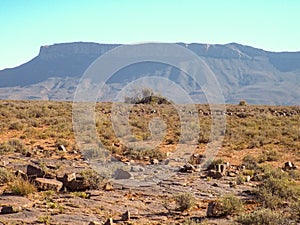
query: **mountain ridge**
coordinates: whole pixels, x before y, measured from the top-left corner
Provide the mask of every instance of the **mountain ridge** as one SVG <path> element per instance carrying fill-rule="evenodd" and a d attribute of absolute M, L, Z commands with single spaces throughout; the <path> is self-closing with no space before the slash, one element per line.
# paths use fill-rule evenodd
<path fill-rule="evenodd" d="M 176 43 L 192 51 L 203 59 L 208 65 L 214 73 L 220 85 L 227 103 L 236 103 L 242 98 L 252 104 L 291 105 L 299 104 L 300 100 L 300 90 L 297 84 L 300 82 L 300 52 L 273 52 L 235 43 L 230 43 L 223 45 L 218 44 L 180 43 Z M 5 99 L 36 99 L 59 100 L 72 100 L 76 87 L 81 76 L 91 63 L 104 53 L 120 45 L 121 44 L 102 44 L 90 42 L 72 42 L 59 44 L 41 46 L 38 55 L 26 63 L 14 68 L 5 69 L 0 71 L 0 98 Z M 134 80 L 146 74 L 158 74 L 174 81 L 187 88 L 190 81 L 182 76 L 180 72 L 169 66 L 150 64 L 144 65 L 137 65 L 131 68 L 126 68 L 111 79 L 110 84 L 111 89 L 115 89 L 120 91 L 125 84 Z M 56 83 L 66 83 L 59 88 L 48 88 L 48 86 L 54 87 Z"/>

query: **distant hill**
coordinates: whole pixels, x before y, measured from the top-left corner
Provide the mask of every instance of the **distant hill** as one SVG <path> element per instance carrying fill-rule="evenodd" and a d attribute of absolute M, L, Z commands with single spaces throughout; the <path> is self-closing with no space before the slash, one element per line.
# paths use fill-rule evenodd
<path fill-rule="evenodd" d="M 238 103 L 242 98 L 251 104 L 286 105 L 299 105 L 300 101 L 300 52 L 270 52 L 255 48 L 234 43 L 223 45 L 219 45 L 199 44 L 195 43 L 190 44 L 178 43 L 201 56 L 215 74 L 219 82 L 225 98 L 226 103 Z M 80 42 L 70 43 L 56 44 L 48 46 L 42 46 L 38 55 L 30 61 L 20 66 L 13 68 L 0 71 L 0 99 L 34 99 L 57 100 L 72 100 L 79 80 L 82 75 L 87 68 L 93 61 L 106 52 L 118 46 L 118 44 L 103 44 Z M 110 91 L 120 91 L 124 85 L 144 75 L 153 74 L 165 77 L 179 84 L 184 87 L 189 87 L 191 81 L 186 77 L 182 76 L 179 70 L 170 66 L 149 62 L 143 64 L 139 64 L 127 67 L 116 73 L 108 82 Z M 191 95 L 198 93 L 197 87 L 188 88 Z M 112 95 L 108 95 L 107 98 L 109 101 Z"/>

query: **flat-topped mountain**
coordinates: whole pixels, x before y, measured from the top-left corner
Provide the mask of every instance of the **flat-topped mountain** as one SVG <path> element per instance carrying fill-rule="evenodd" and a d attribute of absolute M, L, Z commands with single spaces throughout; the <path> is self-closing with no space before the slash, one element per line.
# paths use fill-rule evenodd
<path fill-rule="evenodd" d="M 191 44 L 179 43 L 178 44 L 192 51 L 203 59 L 214 73 L 220 85 L 227 103 L 236 103 L 243 99 L 252 104 L 289 105 L 299 105 L 300 99 L 300 52 L 271 52 L 255 48 L 234 43 L 223 45 L 216 45 L 192 43 Z M 103 44 L 80 42 L 57 44 L 46 46 L 42 46 L 38 55 L 30 61 L 17 67 L 0 71 L 0 98 L 5 99 L 34 99 L 57 100 L 72 100 L 79 80 L 80 78 L 91 63 L 104 53 L 118 46 L 118 44 Z M 197 92 L 197 87 L 190 88 L 190 79 L 182 74 L 179 70 L 168 65 L 163 65 L 152 62 L 148 62 L 127 67 L 116 73 L 108 82 L 108 86 L 111 90 L 120 91 L 126 84 L 146 75 L 158 75 L 173 81 L 188 90 L 190 90 L 190 94 Z"/>

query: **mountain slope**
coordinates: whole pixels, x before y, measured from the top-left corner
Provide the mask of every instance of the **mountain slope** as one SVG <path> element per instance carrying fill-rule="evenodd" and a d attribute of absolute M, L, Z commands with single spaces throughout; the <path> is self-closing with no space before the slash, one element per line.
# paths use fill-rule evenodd
<path fill-rule="evenodd" d="M 184 46 L 198 55 L 204 60 L 215 74 L 223 92 L 227 103 L 237 103 L 240 99 L 244 99 L 248 102 L 254 104 L 299 105 L 300 99 L 300 52 L 270 52 L 255 48 L 234 43 L 223 45 L 214 45 L 193 43 L 191 44 L 179 43 L 179 45 Z M 57 44 L 49 46 L 41 46 L 39 55 L 30 61 L 18 67 L 0 71 L 0 98 L 11 99 L 39 99 L 62 100 L 72 100 L 79 80 L 82 75 L 89 65 L 102 54 L 120 45 L 78 42 L 74 43 Z M 199 92 L 199 87 L 191 86 L 191 80 L 177 69 L 167 65 L 157 63 L 147 62 L 126 67 L 114 75 L 108 82 L 109 93 L 106 100 L 112 100 L 114 95 L 113 92 L 118 92 L 127 84 L 145 75 L 149 76 L 154 75 L 165 77 L 173 81 L 189 91 L 191 95 Z"/>

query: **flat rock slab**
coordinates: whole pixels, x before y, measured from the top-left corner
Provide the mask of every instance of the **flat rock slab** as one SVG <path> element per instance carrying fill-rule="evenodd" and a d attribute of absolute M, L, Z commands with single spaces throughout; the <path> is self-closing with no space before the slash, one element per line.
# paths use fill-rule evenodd
<path fill-rule="evenodd" d="M 17 196 L 7 195 L 1 195 L 0 198 L 0 207 L 7 206 L 21 207 L 26 208 L 32 207 L 34 203 L 26 198 L 26 197 Z"/>
<path fill-rule="evenodd" d="M 36 177 L 35 182 L 39 190 L 45 191 L 48 190 L 53 190 L 58 192 L 63 186 L 63 183 L 59 181 L 54 179 L 41 178 L 37 178 Z"/>

